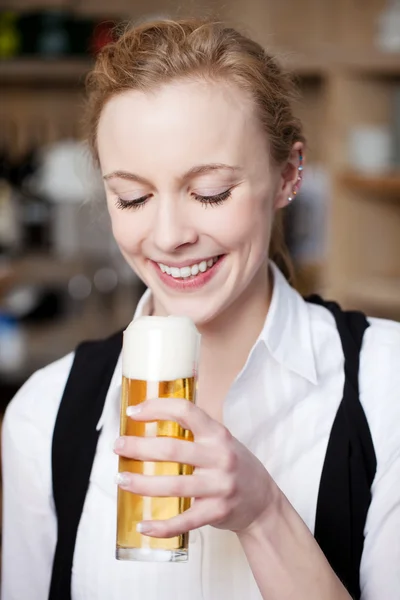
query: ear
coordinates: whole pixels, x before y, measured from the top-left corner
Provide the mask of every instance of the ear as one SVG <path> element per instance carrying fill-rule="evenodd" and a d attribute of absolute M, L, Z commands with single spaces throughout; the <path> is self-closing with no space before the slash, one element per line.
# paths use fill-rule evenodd
<path fill-rule="evenodd" d="M 296 142 L 293 146 L 287 161 L 282 167 L 280 174 L 278 187 L 274 202 L 274 207 L 276 210 L 286 206 L 294 199 L 300 188 L 303 176 L 304 154 L 304 144 L 301 142 Z"/>

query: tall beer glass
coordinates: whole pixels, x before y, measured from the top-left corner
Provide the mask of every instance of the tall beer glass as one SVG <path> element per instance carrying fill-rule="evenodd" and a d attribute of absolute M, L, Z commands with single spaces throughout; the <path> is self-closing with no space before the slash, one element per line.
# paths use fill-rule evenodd
<path fill-rule="evenodd" d="M 166 436 L 184 440 L 193 441 L 193 434 L 174 421 L 138 422 L 126 417 L 126 408 L 152 398 L 182 398 L 195 403 L 195 399 L 200 343 L 200 335 L 192 321 L 185 317 L 142 317 L 133 321 L 124 333 L 122 357 L 122 388 L 120 434 L 142 437 L 155 436 Z M 140 534 L 136 529 L 137 524 L 143 520 L 167 519 L 175 516 L 190 508 L 191 499 L 176 497 L 144 497 L 118 488 L 117 537 L 116 558 L 122 560 L 134 560 L 184 562 L 188 557 L 188 533 L 167 539 L 154 538 Z M 128 472 L 149 475 L 191 475 L 193 467 L 173 462 L 155 462 L 135 460 L 119 457 L 119 472 Z"/>

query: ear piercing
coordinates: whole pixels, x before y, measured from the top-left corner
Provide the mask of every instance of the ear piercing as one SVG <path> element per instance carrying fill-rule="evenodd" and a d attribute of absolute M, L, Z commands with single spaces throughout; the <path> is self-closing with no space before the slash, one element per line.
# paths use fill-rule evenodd
<path fill-rule="evenodd" d="M 303 157 L 300 151 L 299 155 L 299 159 L 298 174 L 297 180 L 294 186 L 292 191 L 292 195 L 288 197 L 288 202 L 292 202 L 297 194 L 300 188 L 303 177 L 302 173 L 303 171 Z"/>

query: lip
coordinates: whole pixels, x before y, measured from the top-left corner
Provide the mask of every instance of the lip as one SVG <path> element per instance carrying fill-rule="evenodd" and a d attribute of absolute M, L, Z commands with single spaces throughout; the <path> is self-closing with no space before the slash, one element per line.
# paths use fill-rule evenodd
<path fill-rule="evenodd" d="M 216 275 L 225 259 L 226 255 L 222 255 L 215 264 L 204 273 L 200 273 L 196 276 L 192 278 L 180 279 L 176 279 L 166 273 L 163 273 L 157 263 L 153 261 L 150 261 L 158 276 L 163 283 L 170 288 L 179 291 L 196 291 L 204 286 Z M 187 262 L 182 266 L 188 266 L 195 263 L 185 261 Z"/>
<path fill-rule="evenodd" d="M 163 264 L 169 267 L 176 268 L 182 268 L 187 266 L 191 266 L 195 264 L 199 264 L 204 261 L 206 262 L 211 259 L 216 258 L 214 257 L 218 255 L 215 255 L 211 256 L 206 257 L 208 258 L 195 259 L 191 259 L 179 262 L 172 262 L 156 261 L 152 260 L 151 263 L 152 262 L 158 265 L 159 264 Z"/>

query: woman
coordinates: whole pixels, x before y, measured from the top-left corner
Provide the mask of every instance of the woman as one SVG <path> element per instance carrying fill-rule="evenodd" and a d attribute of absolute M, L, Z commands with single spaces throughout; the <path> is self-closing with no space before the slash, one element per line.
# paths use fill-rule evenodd
<path fill-rule="evenodd" d="M 372 318 L 366 325 L 360 354 L 359 399 L 368 422 L 377 461 L 358 577 L 361 591 L 346 590 L 313 536 L 322 468 L 349 375 L 336 320 L 327 308 L 303 301 L 281 273 L 290 271 L 279 229 L 279 211 L 294 199 L 301 183 L 304 149 L 301 127 L 290 108 L 290 86 L 278 66 L 257 44 L 218 23 L 189 20 L 148 24 L 129 30 L 101 53 L 89 80 L 88 128 L 90 145 L 103 175 L 113 233 L 124 258 L 149 288 L 134 314 L 183 314 L 192 318 L 203 335 L 197 407 L 178 400 L 148 401 L 133 419 L 175 419 L 195 432 L 195 444 L 118 437 L 120 362 L 114 369 L 99 425 L 100 433 L 73 553 L 72 598 L 76 600 L 134 598 L 149 599 L 349 600 L 354 593 L 364 600 L 400 599 L 400 416 L 398 355 L 400 351 L 400 325 Z M 47 598 L 57 537 L 50 459 L 54 425 L 73 360 L 70 355 L 38 372 L 26 383 L 9 406 L 4 422 L 4 503 L 3 600 Z M 196 498 L 191 510 L 170 521 L 142 522 L 142 533 L 165 538 L 191 529 L 190 560 L 184 565 L 124 562 L 114 560 L 117 455 L 144 460 L 175 460 L 196 466 L 193 477 L 156 479 L 121 473 L 117 485 L 146 496 L 176 495 Z"/>

